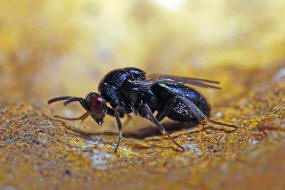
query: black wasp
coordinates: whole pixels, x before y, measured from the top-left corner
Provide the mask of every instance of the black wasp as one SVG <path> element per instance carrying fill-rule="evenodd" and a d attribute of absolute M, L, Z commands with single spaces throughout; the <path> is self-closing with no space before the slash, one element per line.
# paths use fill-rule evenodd
<path fill-rule="evenodd" d="M 69 120 L 79 120 L 83 121 L 90 115 L 96 121 L 98 125 L 102 125 L 104 118 L 106 114 L 115 117 L 119 131 L 119 138 L 114 152 L 117 152 L 122 136 L 122 129 L 121 118 L 125 115 L 133 112 L 140 116 L 148 119 L 158 127 L 163 135 L 167 135 L 180 149 L 184 151 L 184 148 L 175 141 L 168 133 L 160 123 L 165 117 L 167 117 L 173 120 L 186 122 L 189 121 L 196 121 L 203 124 L 207 121 L 216 124 L 237 128 L 237 126 L 214 121 L 210 119 L 210 107 L 205 98 L 198 92 L 185 85 L 190 85 L 209 88 L 219 89 L 218 82 L 204 79 L 180 77 L 176 76 L 155 74 L 153 75 L 148 75 L 143 71 L 136 68 L 130 67 L 121 69 L 114 70 L 105 75 L 105 76 L 101 81 L 98 89 L 100 93 L 90 92 L 84 100 L 84 98 L 68 96 L 56 97 L 49 100 L 48 104 L 58 101 L 64 100 L 64 105 L 77 101 L 81 104 L 86 111 L 83 115 L 77 118 L 70 118 L 60 117 L 58 118 Z M 157 111 L 156 115 L 153 114 Z"/>

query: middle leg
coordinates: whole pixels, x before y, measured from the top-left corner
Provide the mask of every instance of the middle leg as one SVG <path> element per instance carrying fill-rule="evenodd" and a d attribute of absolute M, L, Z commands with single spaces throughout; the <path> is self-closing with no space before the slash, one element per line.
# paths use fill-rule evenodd
<path fill-rule="evenodd" d="M 146 112 L 147 118 L 155 124 L 160 130 L 162 134 L 168 136 L 168 138 L 172 140 L 172 142 L 178 146 L 184 153 L 185 149 L 174 140 L 172 136 L 170 136 L 163 126 L 160 123 L 155 117 L 152 112 L 150 108 L 147 104 L 144 104 L 144 107 Z"/>

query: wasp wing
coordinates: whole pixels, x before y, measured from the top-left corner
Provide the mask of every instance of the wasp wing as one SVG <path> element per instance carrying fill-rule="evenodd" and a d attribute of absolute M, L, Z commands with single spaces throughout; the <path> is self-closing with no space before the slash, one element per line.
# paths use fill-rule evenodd
<path fill-rule="evenodd" d="M 220 89 L 218 81 L 214 81 L 210 80 L 197 78 L 183 77 L 170 75 L 156 74 L 150 74 L 152 75 L 147 75 L 146 80 L 139 80 L 135 81 L 136 84 L 143 85 L 150 85 L 155 83 L 174 84 L 174 83 L 187 84 L 200 87 L 209 88 Z"/>

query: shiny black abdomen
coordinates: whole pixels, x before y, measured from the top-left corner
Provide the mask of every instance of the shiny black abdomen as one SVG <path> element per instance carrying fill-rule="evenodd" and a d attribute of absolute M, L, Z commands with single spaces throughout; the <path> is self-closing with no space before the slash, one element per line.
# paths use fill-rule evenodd
<path fill-rule="evenodd" d="M 170 119 L 178 121 L 197 121 L 196 117 L 195 116 L 192 111 L 187 108 L 183 102 L 180 97 L 184 97 L 191 101 L 193 103 L 208 117 L 210 117 L 210 106 L 207 102 L 205 98 L 198 92 L 191 88 L 183 85 L 181 84 L 161 84 L 155 83 L 157 84 L 152 85 L 151 89 L 154 93 L 156 96 L 158 101 L 157 103 L 158 111 L 162 111 L 169 100 L 176 98 L 176 102 L 171 106 L 170 111 L 167 115 Z"/>

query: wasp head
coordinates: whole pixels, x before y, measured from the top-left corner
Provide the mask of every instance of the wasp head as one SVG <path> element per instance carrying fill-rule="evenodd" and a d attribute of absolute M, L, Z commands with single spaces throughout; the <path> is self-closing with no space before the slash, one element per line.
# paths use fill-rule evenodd
<path fill-rule="evenodd" d="M 93 92 L 88 94 L 85 100 L 88 106 L 87 110 L 92 117 L 97 123 L 98 125 L 102 125 L 103 121 L 104 118 L 107 112 L 107 107 L 106 102 L 104 98 L 104 97 L 97 93 L 96 93 Z"/>

